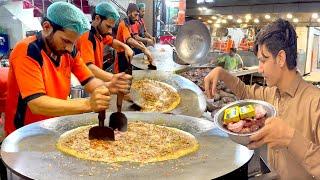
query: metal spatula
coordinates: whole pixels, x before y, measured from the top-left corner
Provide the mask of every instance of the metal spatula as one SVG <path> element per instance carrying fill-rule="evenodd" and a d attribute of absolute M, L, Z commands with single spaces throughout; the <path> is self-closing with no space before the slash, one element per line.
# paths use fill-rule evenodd
<path fill-rule="evenodd" d="M 92 139 L 105 140 L 114 141 L 115 139 L 115 137 L 113 129 L 109 127 L 105 126 L 104 127 L 105 113 L 106 111 L 104 110 L 102 111 L 100 111 L 98 117 L 99 121 L 99 125 L 91 128 L 89 131 L 89 139 L 92 140 Z"/>
<path fill-rule="evenodd" d="M 128 122 L 126 115 L 121 112 L 123 99 L 124 94 L 120 93 L 117 96 L 117 112 L 112 113 L 110 116 L 109 123 L 109 128 L 110 126 L 113 130 L 118 129 L 118 130 L 123 132 L 127 131 L 127 120 Z M 131 61 L 130 59 L 128 68 L 126 71 L 127 74 L 132 75 L 132 68 Z"/>

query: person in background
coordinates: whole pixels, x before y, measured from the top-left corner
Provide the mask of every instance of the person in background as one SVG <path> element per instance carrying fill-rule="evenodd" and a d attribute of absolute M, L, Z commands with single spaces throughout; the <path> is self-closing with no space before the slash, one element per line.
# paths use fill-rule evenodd
<path fill-rule="evenodd" d="M 237 52 L 235 48 L 231 48 L 229 54 L 225 54 L 217 58 L 217 62 L 219 66 L 220 65 L 224 67 L 224 69 L 225 69 L 229 71 L 233 71 L 238 69 L 242 67 L 243 67 L 243 63 L 241 57 L 237 54 L 235 53 Z"/>
<path fill-rule="evenodd" d="M 228 35 L 227 37 L 226 44 L 226 48 L 225 52 L 228 53 L 230 52 L 231 48 L 234 48 L 234 41 L 232 39 L 231 35 Z"/>
<path fill-rule="evenodd" d="M 8 78 L 8 87 L 5 114 L 6 119 L 4 128 L 7 135 L 19 128 L 28 124 L 53 117 L 91 112 L 97 112 L 109 108 L 110 93 L 104 82 L 94 77 L 90 70 L 84 63 L 79 54 L 74 47 L 76 40 L 85 32 L 89 30 L 89 23 L 82 11 L 72 4 L 64 2 L 55 2 L 48 7 L 46 16 L 41 22 L 43 30 L 33 36 L 28 37 L 17 43 L 10 56 L 10 66 Z M 87 92 L 91 93 L 90 98 L 68 99 L 70 91 L 70 81 L 71 73 L 74 74 L 85 88 Z"/>
<path fill-rule="evenodd" d="M 115 74 L 110 73 L 103 70 L 103 56 L 104 46 L 107 45 L 115 49 L 120 48 L 124 49 L 124 54 L 127 61 L 131 60 L 133 56 L 133 52 L 131 48 L 127 45 L 112 37 L 112 29 L 115 25 L 116 21 L 118 21 L 120 17 L 117 11 L 110 3 L 106 2 L 102 2 L 97 5 L 94 12 L 92 16 L 91 30 L 83 34 L 77 41 L 76 46 L 83 60 L 95 76 L 95 77 L 107 82 L 107 86 L 112 94 L 116 94 L 119 92 L 126 94 L 129 86 L 130 88 L 131 75 L 123 73 Z"/>
<path fill-rule="evenodd" d="M 257 131 L 254 135 L 250 136 L 251 143 L 247 147 L 251 149 L 256 149 L 267 143 L 268 149 L 268 161 L 272 168 L 275 169 L 280 179 L 290 180 L 295 179 L 299 180 L 314 179 L 320 179 L 320 89 L 303 80 L 301 76 L 297 71 L 297 36 L 294 28 L 287 20 L 279 19 L 264 27 L 257 35 L 254 47 L 254 52 L 259 61 L 259 71 L 265 79 L 268 87 L 262 87 L 258 85 L 245 85 L 239 78 L 235 77 L 220 67 L 213 69 L 205 78 L 205 92 L 211 98 L 216 92 L 216 87 L 218 80 L 224 81 L 227 87 L 233 91 L 239 99 L 258 99 L 271 103 L 276 109 L 277 113 L 277 117 L 268 118 L 265 123 L 264 127 Z"/>
<path fill-rule="evenodd" d="M 147 57 L 148 63 L 149 63 L 148 68 L 151 69 L 156 69 L 156 66 L 153 65 L 153 58 L 150 51 L 148 50 L 144 44 L 134 39 L 133 36 L 130 26 L 134 24 L 137 20 L 139 15 L 138 8 L 135 3 L 130 3 L 127 9 L 127 16 L 125 19 L 121 20 L 118 26 L 117 32 L 116 39 L 128 45 L 133 48 L 136 48 L 142 51 Z M 116 73 L 123 72 L 127 70 L 129 65 L 128 61 L 125 56 L 124 49 L 122 48 L 117 48 L 117 55 L 115 60 L 114 69 L 114 73 Z"/>
<path fill-rule="evenodd" d="M 147 46 L 149 45 L 154 46 L 156 42 L 156 38 L 151 36 L 148 32 L 145 26 L 144 18 L 145 10 L 145 3 L 138 3 L 137 5 L 139 12 L 139 17 L 135 24 L 131 26 L 131 28 L 133 32 L 134 37 L 136 40 L 145 43 L 143 44 Z"/>

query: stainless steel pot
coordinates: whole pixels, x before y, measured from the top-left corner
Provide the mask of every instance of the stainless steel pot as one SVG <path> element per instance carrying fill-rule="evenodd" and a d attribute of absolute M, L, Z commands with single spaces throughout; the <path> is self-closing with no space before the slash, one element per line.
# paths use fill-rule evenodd
<path fill-rule="evenodd" d="M 84 98 L 89 97 L 89 94 L 85 91 L 83 86 L 74 86 L 76 87 L 72 87 L 70 93 L 70 97 L 71 99 L 78 98 Z"/>

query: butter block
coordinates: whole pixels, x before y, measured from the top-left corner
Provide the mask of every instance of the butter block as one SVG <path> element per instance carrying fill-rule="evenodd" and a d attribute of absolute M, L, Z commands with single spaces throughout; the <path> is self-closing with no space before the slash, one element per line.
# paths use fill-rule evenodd
<path fill-rule="evenodd" d="M 240 120 L 239 111 L 239 106 L 235 106 L 230 108 L 229 108 L 224 111 L 224 123 L 237 122 L 241 121 Z"/>
<path fill-rule="evenodd" d="M 240 117 L 240 119 L 251 118 L 255 117 L 255 111 L 254 106 L 250 104 L 251 105 L 248 105 L 240 107 L 239 111 Z"/>

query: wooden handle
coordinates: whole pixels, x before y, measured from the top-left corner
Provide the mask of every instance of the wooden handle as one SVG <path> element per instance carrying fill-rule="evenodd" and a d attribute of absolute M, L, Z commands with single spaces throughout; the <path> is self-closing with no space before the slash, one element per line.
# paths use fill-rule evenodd
<path fill-rule="evenodd" d="M 102 127 L 104 126 L 105 115 L 106 111 L 104 110 L 102 111 L 100 111 L 98 115 L 99 122 L 99 126 Z"/>

